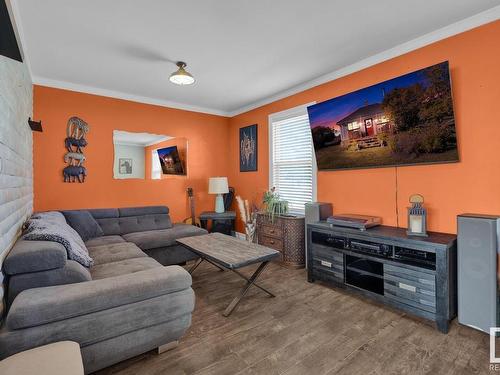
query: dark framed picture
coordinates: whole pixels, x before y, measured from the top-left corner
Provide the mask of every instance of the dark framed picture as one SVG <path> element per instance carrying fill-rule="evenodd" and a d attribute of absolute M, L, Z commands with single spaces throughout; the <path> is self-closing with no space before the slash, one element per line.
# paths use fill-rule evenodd
<path fill-rule="evenodd" d="M 132 159 L 128 158 L 119 158 L 119 173 L 122 174 L 132 174 Z"/>
<path fill-rule="evenodd" d="M 185 169 L 178 150 L 177 146 L 170 146 L 170 147 L 159 149 L 157 151 L 159 159 L 163 174 L 178 175 L 185 175 Z"/>
<path fill-rule="evenodd" d="M 258 147 L 257 130 L 258 128 L 256 124 L 241 128 L 240 129 L 239 138 L 240 172 L 257 171 L 257 161 Z"/>

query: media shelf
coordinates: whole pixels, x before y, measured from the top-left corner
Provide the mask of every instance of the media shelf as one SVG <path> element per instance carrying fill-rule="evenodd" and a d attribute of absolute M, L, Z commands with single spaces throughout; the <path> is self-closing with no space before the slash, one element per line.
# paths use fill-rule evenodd
<path fill-rule="evenodd" d="M 456 236 L 450 234 L 430 232 L 428 237 L 420 237 L 408 236 L 405 229 L 386 226 L 379 226 L 363 231 L 349 228 L 335 227 L 325 222 L 307 224 L 307 262 L 309 282 L 322 281 L 332 286 L 344 288 L 348 290 L 376 300 L 409 313 L 434 321 L 441 332 L 448 333 L 449 323 L 456 315 L 457 294 L 456 279 Z"/>

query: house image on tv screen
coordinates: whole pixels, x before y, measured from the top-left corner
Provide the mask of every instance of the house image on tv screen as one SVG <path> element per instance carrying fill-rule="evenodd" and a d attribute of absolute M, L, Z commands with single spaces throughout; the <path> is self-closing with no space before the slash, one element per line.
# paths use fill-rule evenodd
<path fill-rule="evenodd" d="M 385 132 L 389 132 L 392 127 L 390 120 L 384 113 L 381 103 L 376 103 L 374 104 L 364 105 L 337 122 L 337 124 L 340 128 L 340 135 L 342 144 L 348 144 L 351 140 L 364 138 L 365 144 L 373 143 L 373 146 L 379 146 L 381 145 L 376 135 Z M 374 137 L 373 139 L 369 137 Z"/>
<path fill-rule="evenodd" d="M 450 76 L 448 62 L 443 62 L 389 80 L 312 105 L 307 108 L 318 170 L 326 170 L 420 164 L 427 164 L 457 162 L 459 160 L 453 106 Z"/>

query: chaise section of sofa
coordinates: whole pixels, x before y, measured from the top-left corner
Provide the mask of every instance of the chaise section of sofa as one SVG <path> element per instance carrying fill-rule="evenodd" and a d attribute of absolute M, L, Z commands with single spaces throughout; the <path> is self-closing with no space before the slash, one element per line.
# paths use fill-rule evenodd
<path fill-rule="evenodd" d="M 4 358 L 15 353 L 52 342 L 68 340 L 78 342 L 81 347 L 85 370 L 88 373 L 179 339 L 190 325 L 192 311 L 194 307 L 194 294 L 191 288 L 191 277 L 183 268 L 176 266 L 164 267 L 160 265 L 146 270 L 87 282 L 25 290 L 17 296 L 9 310 L 4 326 L 0 332 L 0 358 Z"/>
<path fill-rule="evenodd" d="M 89 269 L 74 261 L 68 259 L 66 250 L 63 245 L 50 241 L 30 241 L 19 239 L 3 262 L 3 270 L 8 276 L 8 280 L 7 299 L 8 305 L 12 304 L 17 295 L 23 291 L 28 289 L 48 286 L 78 283 L 92 280 Z"/>

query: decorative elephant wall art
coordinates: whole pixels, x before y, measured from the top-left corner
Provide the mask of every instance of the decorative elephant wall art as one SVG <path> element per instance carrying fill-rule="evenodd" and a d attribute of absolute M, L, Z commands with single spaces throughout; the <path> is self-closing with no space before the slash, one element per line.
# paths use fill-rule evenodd
<path fill-rule="evenodd" d="M 68 150 L 68 152 L 73 152 L 73 146 L 76 146 L 76 152 L 81 153 L 83 153 L 82 148 L 86 146 L 87 146 L 87 141 L 83 138 L 78 139 L 73 137 L 69 137 L 65 139 L 65 146 Z"/>
<path fill-rule="evenodd" d="M 76 182 L 74 181 L 78 180 L 78 182 L 83 183 L 85 180 L 86 174 L 87 176 L 86 168 L 82 166 L 71 166 L 64 167 L 63 172 L 64 182 Z"/>
<path fill-rule="evenodd" d="M 90 128 L 86 122 L 81 119 L 77 117 L 73 116 L 68 120 L 67 127 L 67 137 L 70 138 L 74 138 L 78 139 L 83 138 L 87 134 L 90 129 Z"/>
<path fill-rule="evenodd" d="M 84 162 L 86 158 L 85 158 L 84 154 L 76 152 L 69 152 L 64 155 L 64 161 L 70 165 L 75 165 L 74 162 L 76 161 L 77 163 L 76 165 L 79 166 Z"/>
<path fill-rule="evenodd" d="M 77 181 L 83 183 L 87 174 L 86 168 L 82 164 L 85 162 L 86 158 L 83 153 L 83 150 L 88 144 L 85 138 L 90 129 L 89 125 L 83 120 L 73 115 L 67 122 L 67 136 L 64 141 L 67 152 L 64 156 L 64 160 L 67 165 L 63 170 L 63 174 L 64 182 L 73 182 Z"/>

